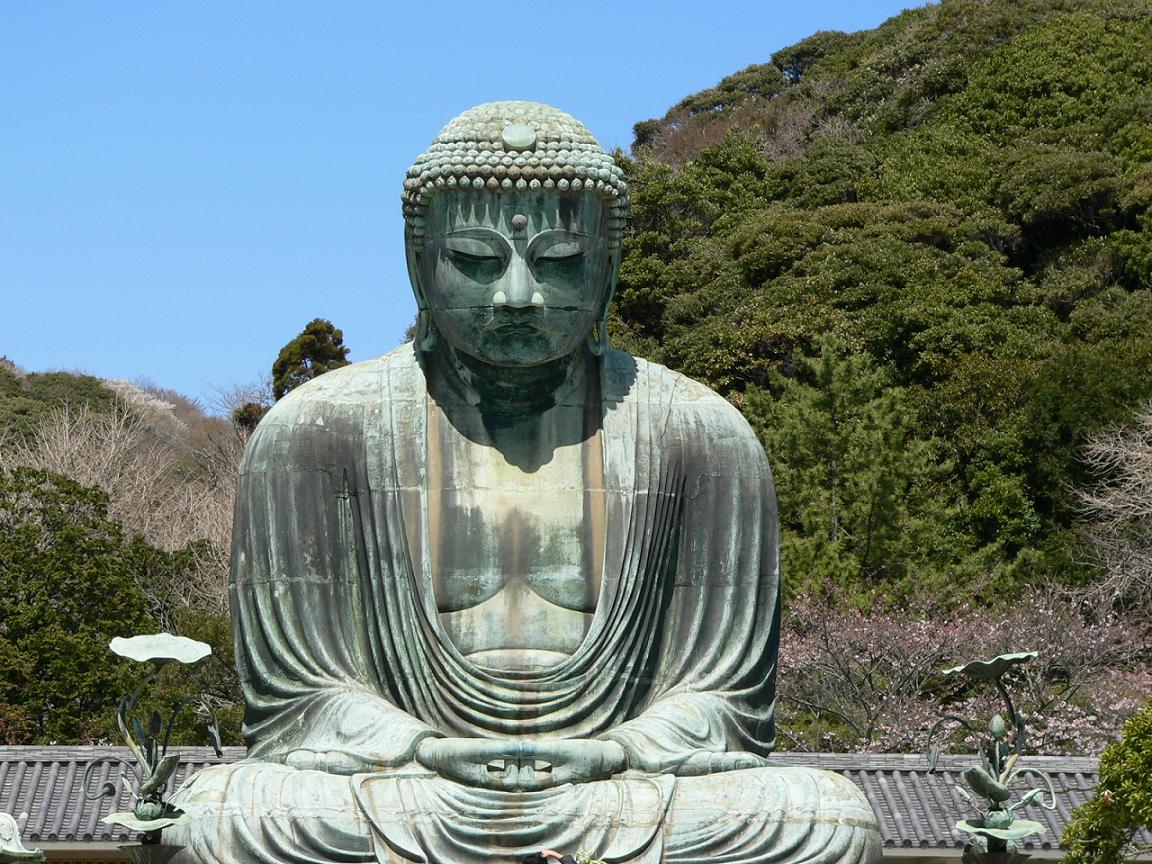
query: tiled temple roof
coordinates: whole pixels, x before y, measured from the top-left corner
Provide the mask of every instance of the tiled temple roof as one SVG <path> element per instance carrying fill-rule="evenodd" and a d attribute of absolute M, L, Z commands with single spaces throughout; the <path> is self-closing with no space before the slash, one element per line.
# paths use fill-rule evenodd
<path fill-rule="evenodd" d="M 85 772 L 90 763 L 102 758 L 119 758 L 132 761 L 133 757 L 127 747 L 83 746 L 0 746 L 0 810 L 21 819 L 22 814 L 29 814 L 22 833 L 25 846 L 31 847 L 45 843 L 60 842 L 110 844 L 135 842 L 135 835 L 125 829 L 106 825 L 100 821 L 106 814 L 131 808 L 128 792 L 120 781 L 117 766 L 107 764 L 93 770 L 90 789 L 99 789 L 105 781 L 115 782 L 118 792 L 116 798 L 86 799 L 82 785 Z M 242 759 L 247 751 L 241 747 L 225 748 L 223 760 L 209 748 L 171 748 L 171 752 L 181 752 L 182 759 L 169 785 L 170 792 L 195 772 L 209 765 Z"/>
<path fill-rule="evenodd" d="M 837 772 L 853 780 L 865 793 L 878 819 L 886 851 L 894 849 L 921 850 L 926 855 L 935 849 L 946 855 L 953 849 L 957 855 L 968 836 L 953 827 L 959 819 L 974 815 L 971 807 L 954 789 L 963 784 L 960 775 L 964 769 L 978 763 L 975 756 L 942 758 L 937 774 L 928 774 L 926 757 L 921 754 L 822 754 L 790 753 L 774 755 L 774 761 L 788 765 L 807 765 Z M 1055 811 L 1029 805 L 1017 814 L 1046 826 L 1046 833 L 1025 838 L 1020 844 L 1029 854 L 1058 853 L 1060 837 L 1074 810 L 1092 797 L 1098 781 L 1096 758 L 1058 756 L 1024 756 L 1018 767 L 1029 768 L 1048 777 L 1057 793 Z M 1022 777 L 1025 788 L 1045 785 L 1039 777 Z"/>
<path fill-rule="evenodd" d="M 133 841 L 129 832 L 102 824 L 101 818 L 114 810 L 129 810 L 130 804 L 114 766 L 95 769 L 91 785 L 96 788 L 109 779 L 118 785 L 118 799 L 87 800 L 81 785 L 87 764 L 102 757 L 132 758 L 127 748 L 86 746 L 0 746 L 0 811 L 29 815 L 22 834 L 26 847 L 58 843 L 84 843 L 102 846 Z M 909 854 L 956 856 L 966 837 L 952 829 L 957 819 L 970 815 L 970 808 L 954 790 L 963 769 L 974 764 L 974 757 L 943 758 L 938 774 L 929 774 L 923 755 L 783 753 L 772 756 L 774 765 L 805 765 L 838 772 L 853 780 L 865 793 L 880 822 L 886 853 L 904 850 Z M 1048 776 L 1058 793 L 1054 812 L 1029 805 L 1022 814 L 1048 827 L 1046 834 L 1025 839 L 1024 849 L 1042 858 L 1058 855 L 1059 839 L 1074 809 L 1090 798 L 1097 784 L 1097 759 L 1079 757 L 1036 756 L 1023 758 L 1020 764 Z M 207 748 L 172 748 L 183 756 L 171 784 L 172 789 L 203 766 L 243 759 L 244 748 L 226 748 L 222 760 Z"/>

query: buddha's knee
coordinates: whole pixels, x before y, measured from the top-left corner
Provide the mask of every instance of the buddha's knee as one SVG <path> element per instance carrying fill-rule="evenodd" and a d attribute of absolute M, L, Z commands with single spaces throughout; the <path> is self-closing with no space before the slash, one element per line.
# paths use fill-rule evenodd
<path fill-rule="evenodd" d="M 748 860 L 782 862 L 816 862 L 856 864 L 881 860 L 881 843 L 875 817 L 862 792 L 848 779 L 831 772 L 799 767 L 766 767 L 679 779 L 667 819 L 665 861 L 692 861 L 701 849 L 728 850 L 740 849 Z"/>
<path fill-rule="evenodd" d="M 193 860 L 200 862 L 276 862 L 318 860 L 365 861 L 374 860 L 369 825 L 356 806 L 348 777 L 302 770 L 274 763 L 243 762 L 207 768 L 192 777 L 172 800 L 188 814 L 181 823 L 166 830 L 165 840 L 187 846 Z"/>

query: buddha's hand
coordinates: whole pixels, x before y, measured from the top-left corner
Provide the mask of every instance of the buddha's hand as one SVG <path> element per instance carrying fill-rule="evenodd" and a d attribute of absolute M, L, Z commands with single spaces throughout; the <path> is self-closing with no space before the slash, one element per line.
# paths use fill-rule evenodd
<path fill-rule="evenodd" d="M 349 775 L 380 770 L 381 766 L 374 761 L 342 751 L 322 751 L 307 749 L 300 749 L 286 753 L 281 758 L 274 758 L 269 761 L 281 761 L 288 766 L 303 770 L 314 770 L 332 774 Z"/>
<path fill-rule="evenodd" d="M 742 751 L 724 752 L 696 751 L 678 765 L 670 772 L 680 776 L 693 776 L 734 771 L 762 767 L 768 764 L 767 760 L 754 754 Z"/>
<path fill-rule="evenodd" d="M 430 738 L 421 742 L 416 752 L 417 762 L 447 778 L 468 786 L 513 791 L 532 791 L 560 785 L 605 779 L 627 768 L 625 750 L 617 742 L 596 740 L 511 740 L 464 738 Z"/>

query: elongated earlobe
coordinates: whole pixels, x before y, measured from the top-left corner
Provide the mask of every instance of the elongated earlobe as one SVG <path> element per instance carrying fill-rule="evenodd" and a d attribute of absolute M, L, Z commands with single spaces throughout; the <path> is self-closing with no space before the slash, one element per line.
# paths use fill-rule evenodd
<path fill-rule="evenodd" d="M 438 340 L 438 334 L 430 312 L 426 309 L 421 309 L 418 313 L 416 328 L 415 345 L 418 350 L 424 352 L 432 351 Z"/>
<path fill-rule="evenodd" d="M 609 274 L 607 295 L 604 299 L 601 312 L 592 331 L 588 334 L 586 343 L 589 351 L 596 356 L 603 356 L 608 351 L 608 334 L 607 321 L 609 305 L 615 290 L 619 272 L 621 260 L 619 254 L 614 254 L 608 263 Z"/>
<path fill-rule="evenodd" d="M 588 334 L 586 343 L 589 351 L 596 356 L 601 356 L 607 351 L 608 343 L 607 323 L 606 316 L 598 319 L 593 328 Z"/>

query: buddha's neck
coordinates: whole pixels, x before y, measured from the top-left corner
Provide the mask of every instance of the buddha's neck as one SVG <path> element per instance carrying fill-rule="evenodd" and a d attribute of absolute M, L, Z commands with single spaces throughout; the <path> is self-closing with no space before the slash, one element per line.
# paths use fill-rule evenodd
<path fill-rule="evenodd" d="M 599 425 L 600 400 L 598 395 L 597 358 L 583 349 L 560 361 L 530 368 L 495 367 L 448 353 L 451 349 L 442 346 L 431 358 L 430 392 L 453 427 L 463 435 L 462 440 L 494 446 L 507 462 L 531 473 L 551 461 L 556 449 L 585 441 Z"/>
<path fill-rule="evenodd" d="M 565 397 L 585 391 L 593 358 L 583 349 L 549 363 L 528 367 L 495 366 L 445 347 L 443 357 L 442 371 L 455 378 L 460 390 L 469 396 L 468 400 L 484 413 L 527 416 L 536 415 L 564 402 Z"/>

